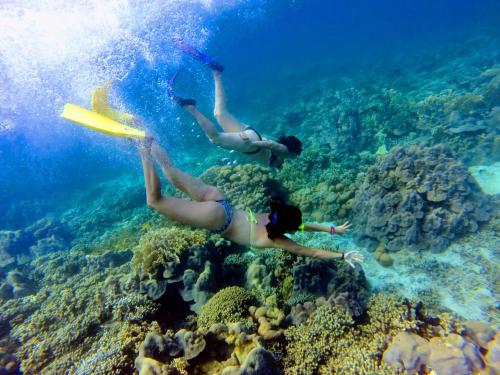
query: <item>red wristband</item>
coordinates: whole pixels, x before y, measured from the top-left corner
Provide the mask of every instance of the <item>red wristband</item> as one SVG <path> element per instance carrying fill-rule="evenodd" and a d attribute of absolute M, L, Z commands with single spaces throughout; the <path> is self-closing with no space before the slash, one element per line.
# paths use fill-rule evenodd
<path fill-rule="evenodd" d="M 330 229 L 330 234 L 333 235 L 336 233 L 336 229 L 335 226 L 331 226 Z"/>

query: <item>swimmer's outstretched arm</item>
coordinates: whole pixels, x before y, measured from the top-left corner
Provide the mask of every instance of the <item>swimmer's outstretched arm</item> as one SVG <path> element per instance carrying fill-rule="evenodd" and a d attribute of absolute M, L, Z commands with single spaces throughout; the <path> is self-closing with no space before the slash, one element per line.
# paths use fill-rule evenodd
<path fill-rule="evenodd" d="M 344 224 L 337 226 L 326 226 L 317 224 L 309 223 L 304 223 L 304 231 L 322 232 L 326 232 L 332 234 L 344 234 L 350 229 L 351 225 L 347 220 Z"/>
<path fill-rule="evenodd" d="M 282 236 L 272 240 L 274 247 L 283 249 L 297 255 L 302 256 L 306 256 L 318 259 L 326 260 L 335 259 L 341 259 L 346 261 L 350 266 L 354 268 L 356 263 L 363 263 L 364 257 L 361 253 L 354 251 L 343 253 L 331 251 L 315 248 L 311 248 L 303 246 L 297 243 L 285 236 Z"/>

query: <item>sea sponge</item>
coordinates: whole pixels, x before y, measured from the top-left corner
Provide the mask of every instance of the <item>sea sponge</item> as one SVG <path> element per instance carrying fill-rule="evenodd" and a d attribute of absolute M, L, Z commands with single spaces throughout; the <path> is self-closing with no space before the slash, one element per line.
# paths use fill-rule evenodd
<path fill-rule="evenodd" d="M 492 206 L 489 199 L 479 188 L 464 166 L 453 158 L 450 149 L 442 145 L 438 145 L 431 147 L 396 148 L 379 160 L 376 165 L 368 169 L 364 183 L 356 194 L 353 206 L 353 220 L 355 239 L 364 245 L 374 249 L 379 243 L 383 243 L 387 251 L 397 251 L 404 247 L 412 249 L 429 249 L 438 251 L 443 249 L 452 241 L 462 235 L 477 231 L 480 224 L 490 219 Z"/>
<path fill-rule="evenodd" d="M 151 275 L 155 278 L 164 271 L 165 264 L 179 261 L 179 256 L 183 250 L 196 246 L 200 246 L 204 244 L 206 240 L 206 235 L 204 231 L 175 227 L 170 227 L 166 228 L 154 229 L 147 232 L 141 237 L 139 245 L 135 248 L 133 257 L 131 261 L 131 265 L 136 274 L 142 275 L 147 274 Z"/>
<path fill-rule="evenodd" d="M 255 302 L 255 298 L 253 294 L 240 287 L 233 286 L 222 289 L 209 299 L 207 303 L 201 307 L 197 320 L 199 328 L 208 329 L 212 324 L 219 323 L 229 323 L 241 321 L 246 318 L 246 313 L 251 304 Z"/>

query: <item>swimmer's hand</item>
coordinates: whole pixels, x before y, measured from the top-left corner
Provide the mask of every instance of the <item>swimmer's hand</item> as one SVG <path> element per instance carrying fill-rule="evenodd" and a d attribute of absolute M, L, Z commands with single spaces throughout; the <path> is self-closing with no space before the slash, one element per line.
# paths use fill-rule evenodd
<path fill-rule="evenodd" d="M 344 254 L 344 260 L 353 268 L 355 268 L 355 263 L 362 263 L 364 260 L 364 255 L 357 251 L 351 251 Z"/>
<path fill-rule="evenodd" d="M 339 234 L 343 234 L 347 232 L 351 227 L 351 225 L 348 220 L 344 224 L 335 227 L 335 233 Z"/>

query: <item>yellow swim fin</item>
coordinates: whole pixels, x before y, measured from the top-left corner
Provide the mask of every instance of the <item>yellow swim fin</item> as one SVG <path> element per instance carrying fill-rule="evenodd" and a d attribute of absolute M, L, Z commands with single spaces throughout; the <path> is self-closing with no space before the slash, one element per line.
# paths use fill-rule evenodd
<path fill-rule="evenodd" d="M 102 133 L 120 137 L 137 138 L 145 138 L 145 132 L 139 129 L 125 125 L 112 119 L 74 104 L 68 103 L 64 107 L 61 117 L 89 128 Z"/>
<path fill-rule="evenodd" d="M 109 81 L 102 86 L 95 88 L 93 92 L 92 91 L 91 106 L 92 110 L 115 121 L 125 124 L 129 125 L 134 123 L 135 118 L 133 115 L 115 110 L 109 104 L 109 92 L 111 85 L 111 81 Z"/>

